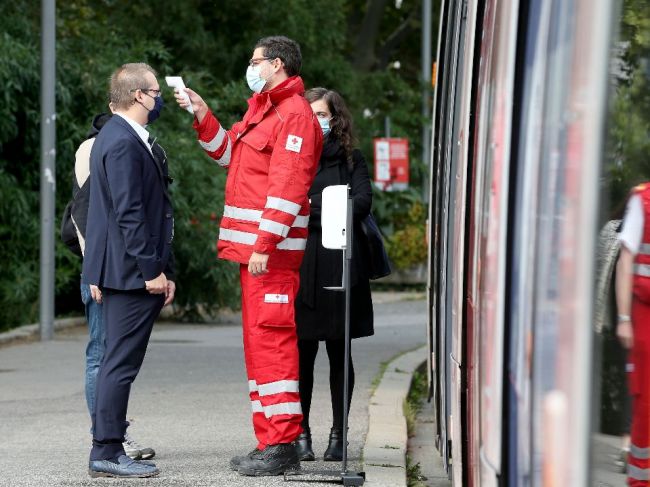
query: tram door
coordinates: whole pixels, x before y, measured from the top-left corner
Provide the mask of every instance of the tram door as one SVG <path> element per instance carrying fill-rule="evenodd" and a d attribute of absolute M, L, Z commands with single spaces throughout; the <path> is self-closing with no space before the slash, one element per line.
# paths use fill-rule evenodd
<path fill-rule="evenodd" d="M 468 200 L 470 195 L 471 160 L 474 140 L 472 118 L 476 87 L 474 80 L 477 69 L 475 50 L 478 2 L 457 1 L 458 43 L 457 68 L 454 74 L 456 82 L 453 88 L 453 126 L 448 143 L 448 176 L 443 179 L 448 203 L 447 221 L 442 221 L 447 233 L 441 249 L 444 254 L 445 268 L 441 274 L 446 278 L 441 290 L 445 297 L 445 306 L 440 308 L 448 328 L 448 362 L 451 385 L 449 393 L 450 403 L 448 420 L 451 442 L 452 471 L 455 485 L 472 485 L 468 480 L 470 475 L 466 468 L 477 463 L 478 458 L 477 451 L 472 450 L 472 438 L 476 427 L 468 420 L 467 409 L 468 390 L 466 377 L 468 366 L 466 347 L 469 331 L 466 325 L 466 281 L 468 244 L 467 217 Z"/>
<path fill-rule="evenodd" d="M 445 226 L 448 219 L 449 191 L 448 176 L 449 140 L 452 135 L 454 113 L 453 87 L 455 83 L 454 73 L 457 65 L 458 47 L 457 4 L 463 2 L 445 1 L 442 9 L 439 51 L 439 68 L 440 78 L 437 84 L 433 134 L 434 138 L 433 151 L 431 206 L 430 222 L 431 226 L 430 251 L 430 299 L 432 339 L 432 367 L 435 384 L 433 390 L 436 412 L 437 442 L 448 473 L 451 461 L 449 426 L 450 396 L 451 384 L 448 379 L 450 338 L 447 326 L 446 314 L 447 305 L 445 292 L 446 286 L 446 260 L 447 232 Z"/>
<path fill-rule="evenodd" d="M 431 253 L 432 285 L 432 321 L 434 325 L 434 348 L 435 366 L 439 379 L 436 399 L 440 445 L 449 472 L 458 486 L 462 481 L 465 425 L 463 408 L 464 382 L 463 374 L 464 340 L 463 328 L 465 301 L 465 257 L 466 247 L 465 224 L 467 189 L 468 150 L 473 141 L 470 136 L 469 123 L 471 114 L 473 63 L 474 25 L 476 18 L 476 2 L 457 1 L 446 2 L 442 22 L 440 51 L 441 59 L 441 79 L 434 116 L 436 121 L 434 131 L 435 138 L 433 183 L 434 187 L 431 219 L 434 223 Z"/>

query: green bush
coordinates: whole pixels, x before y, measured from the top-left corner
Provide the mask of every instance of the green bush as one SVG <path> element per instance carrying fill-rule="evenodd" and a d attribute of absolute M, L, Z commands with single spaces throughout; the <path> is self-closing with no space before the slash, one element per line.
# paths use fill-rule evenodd
<path fill-rule="evenodd" d="M 387 249 L 390 259 L 397 269 L 408 269 L 426 261 L 428 249 L 427 248 L 425 231 L 426 209 L 422 202 L 416 200 L 411 205 L 402 224 L 387 240 Z"/>

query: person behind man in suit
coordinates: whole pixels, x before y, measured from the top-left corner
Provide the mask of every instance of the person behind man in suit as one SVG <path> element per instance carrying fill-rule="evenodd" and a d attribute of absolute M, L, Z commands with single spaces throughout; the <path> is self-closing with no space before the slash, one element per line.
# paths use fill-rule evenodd
<path fill-rule="evenodd" d="M 159 471 L 155 465 L 133 460 L 126 456 L 122 445 L 127 424 L 126 417 L 130 388 L 141 367 L 154 322 L 163 306 L 174 299 L 175 285 L 165 274 L 171 264 L 171 247 L 173 236 L 173 219 L 171 201 L 162 167 L 154 158 L 145 125 L 153 123 L 158 117 L 163 104 L 155 71 L 144 63 L 124 64 L 114 72 L 110 80 L 110 100 L 115 111 L 96 138 L 90 156 L 90 195 L 82 276 L 82 282 L 99 288 L 92 288 L 93 298 L 98 300 L 97 289 L 102 293 L 105 333 L 105 351 L 97 379 L 96 404 L 93 416 L 93 446 L 90 454 L 89 473 L 92 477 L 148 477 L 157 475 Z"/>

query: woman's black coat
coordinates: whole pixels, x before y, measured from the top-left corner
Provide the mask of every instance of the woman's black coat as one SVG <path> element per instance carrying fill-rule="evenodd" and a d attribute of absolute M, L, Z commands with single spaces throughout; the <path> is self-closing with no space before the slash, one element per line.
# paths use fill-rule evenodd
<path fill-rule="evenodd" d="M 309 340 L 331 340 L 344 338 L 344 293 L 322 289 L 326 286 L 340 286 L 342 282 L 342 251 L 326 249 L 321 245 L 321 196 L 324 188 L 331 185 L 350 184 L 353 197 L 353 253 L 351 271 L 351 338 L 373 335 L 373 313 L 369 281 L 367 247 L 360 223 L 370 212 L 372 201 L 372 191 L 366 163 L 360 151 L 354 150 L 352 156 L 352 168 L 348 169 L 348 161 L 344 150 L 337 140 L 328 135 L 325 140 L 318 170 L 309 193 L 311 204 L 308 238 L 303 262 L 300 271 L 300 287 L 296 301 L 296 318 L 298 338 Z"/>

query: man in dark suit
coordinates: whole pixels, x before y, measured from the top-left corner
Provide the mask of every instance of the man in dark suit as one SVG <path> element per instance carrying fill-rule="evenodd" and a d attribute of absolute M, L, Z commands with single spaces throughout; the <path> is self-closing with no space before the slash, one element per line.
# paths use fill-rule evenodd
<path fill-rule="evenodd" d="M 116 70 L 110 80 L 110 96 L 114 114 L 95 139 L 90 158 L 90 198 L 86 231 L 86 247 L 81 281 L 92 286 L 93 298 L 102 299 L 106 338 L 105 354 L 98 374 L 95 412 L 93 416 L 93 446 L 90 456 L 89 472 L 92 477 L 150 477 L 159 473 L 155 465 L 135 461 L 126 456 L 122 445 L 127 424 L 126 415 L 131 384 L 137 375 L 143 361 L 153 324 L 163 306 L 174 299 L 175 287 L 170 275 L 172 260 L 173 218 L 171 202 L 167 189 L 166 169 L 154 157 L 145 125 L 153 123 L 158 117 L 163 104 L 154 70 L 143 62 L 124 65 Z M 95 296 L 101 289 L 102 297 Z"/>

